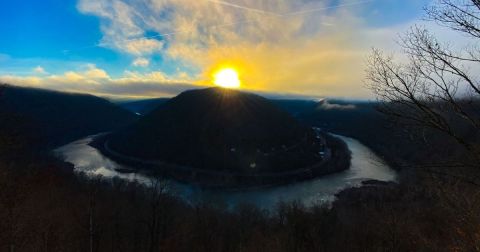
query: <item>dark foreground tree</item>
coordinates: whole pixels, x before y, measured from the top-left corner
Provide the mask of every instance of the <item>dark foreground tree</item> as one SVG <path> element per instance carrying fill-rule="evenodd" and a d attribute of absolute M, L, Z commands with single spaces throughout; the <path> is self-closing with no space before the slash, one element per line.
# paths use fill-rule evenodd
<path fill-rule="evenodd" d="M 429 142 L 428 135 L 440 133 L 446 135 L 452 140 L 451 144 L 460 146 L 465 157 L 462 162 L 447 160 L 434 164 L 430 163 L 423 166 L 432 169 L 440 166 L 467 169 L 480 168 L 480 150 L 479 145 L 480 133 L 480 49 L 478 45 L 480 38 L 480 0 L 437 0 L 431 7 L 426 8 L 427 20 L 448 28 L 469 40 L 469 45 L 452 44 L 439 40 L 433 33 L 423 26 L 415 26 L 402 36 L 399 43 L 403 50 L 405 58 L 395 60 L 394 57 L 386 55 L 375 48 L 368 62 L 367 79 L 367 85 L 376 95 L 381 105 L 379 109 L 397 124 L 402 124 L 406 128 L 413 129 L 425 142 Z M 435 146 L 442 148 L 446 146 Z"/>
<path fill-rule="evenodd" d="M 402 127 L 432 148 L 432 153 L 444 153 L 435 157 L 423 157 L 423 163 L 410 164 L 413 172 L 420 175 L 409 191 L 422 190 L 433 196 L 431 202 L 440 213 L 441 219 L 447 221 L 440 226 L 449 227 L 448 236 L 452 238 L 448 250 L 469 251 L 480 251 L 479 232 L 480 219 L 478 212 L 480 205 L 478 190 L 480 183 L 480 78 L 480 0 L 436 0 L 431 7 L 426 8 L 426 20 L 437 24 L 464 39 L 466 43 L 443 41 L 424 26 L 414 26 L 399 39 L 405 57 L 395 58 L 375 48 L 368 62 L 367 85 L 376 95 L 380 104 L 378 109 L 396 124 L 396 128 Z M 412 143 L 411 150 L 422 151 Z M 430 229 L 437 224 L 430 223 Z"/>

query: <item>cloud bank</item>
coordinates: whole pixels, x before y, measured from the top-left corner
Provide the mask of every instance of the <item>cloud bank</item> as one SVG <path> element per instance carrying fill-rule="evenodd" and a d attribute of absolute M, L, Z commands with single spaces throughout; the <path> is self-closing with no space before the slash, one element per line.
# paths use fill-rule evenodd
<path fill-rule="evenodd" d="M 69 92 L 74 92 L 89 93 L 102 96 L 118 96 L 124 98 L 161 97 L 172 96 L 189 89 L 198 88 L 198 86 L 191 84 L 181 76 L 167 76 L 161 72 L 155 72 L 141 73 L 133 71 L 126 71 L 121 78 L 113 78 L 106 73 L 103 69 L 98 68 L 92 64 L 86 64 L 83 71 L 70 71 L 60 75 L 36 76 L 25 76 L 5 75 L 0 78 L 0 82 L 19 85 L 20 86 L 44 88 Z"/>

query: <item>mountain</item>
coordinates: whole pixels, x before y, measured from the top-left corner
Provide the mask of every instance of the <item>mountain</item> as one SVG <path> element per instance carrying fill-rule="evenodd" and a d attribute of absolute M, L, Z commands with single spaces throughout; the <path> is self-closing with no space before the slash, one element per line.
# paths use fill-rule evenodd
<path fill-rule="evenodd" d="M 126 101 L 118 102 L 117 104 L 123 108 L 128 110 L 134 113 L 142 115 L 146 115 L 154 110 L 159 106 L 164 104 L 171 98 L 155 98 L 153 99 L 138 100 L 132 101 Z"/>
<path fill-rule="evenodd" d="M 31 88 L 18 87 L 4 84 L 0 86 L 0 115 L 2 122 L 9 122 L 0 125 L 0 134 L 7 135 L 13 132 L 30 138 L 27 144 L 36 145 L 40 148 L 52 148 L 69 142 L 85 136 L 107 131 L 117 130 L 136 121 L 137 116 L 127 110 L 123 109 L 104 99 L 90 95 L 64 93 L 60 92 Z"/>
<path fill-rule="evenodd" d="M 215 170 L 227 170 L 241 172 L 263 172 L 282 171 L 301 168 L 319 161 L 320 140 L 312 129 L 300 123 L 287 112 L 281 109 L 265 98 L 253 94 L 218 88 L 187 91 L 170 100 L 150 113 L 128 128 L 111 135 L 109 145 L 114 151 L 128 156 L 150 160 L 158 160 L 197 168 Z"/>
<path fill-rule="evenodd" d="M 277 106 L 278 106 L 291 114 L 295 117 L 297 118 L 301 118 L 304 114 L 310 113 L 314 110 L 315 110 L 318 105 L 318 102 L 313 100 L 307 100 L 287 99 L 272 99 L 271 102 Z"/>

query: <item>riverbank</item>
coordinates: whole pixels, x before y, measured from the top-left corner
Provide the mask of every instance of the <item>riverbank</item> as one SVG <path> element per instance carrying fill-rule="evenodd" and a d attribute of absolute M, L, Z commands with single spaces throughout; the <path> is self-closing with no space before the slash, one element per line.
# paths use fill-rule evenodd
<path fill-rule="evenodd" d="M 296 183 L 343 171 L 349 168 L 351 163 L 351 153 L 345 143 L 341 140 L 328 134 L 323 133 L 322 137 L 326 140 L 327 150 L 325 153 L 325 157 L 322 161 L 311 166 L 290 171 L 274 173 L 259 173 L 249 174 L 229 172 L 224 172 L 205 170 L 158 161 L 138 159 L 138 158 L 126 156 L 116 152 L 109 147 L 108 134 L 103 134 L 95 137 L 89 145 L 95 148 L 101 153 L 114 161 L 129 167 L 134 167 L 132 171 L 125 169 L 122 171 L 131 172 L 140 172 L 149 176 L 158 176 L 173 179 L 179 182 L 193 185 L 204 188 L 215 189 L 249 189 L 262 188 Z"/>
<path fill-rule="evenodd" d="M 336 136 L 347 144 L 348 148 L 352 153 L 351 165 L 349 169 L 340 172 L 293 184 L 245 189 L 216 189 L 202 188 L 191 184 L 179 183 L 174 180 L 165 179 L 170 192 L 192 205 L 213 204 L 225 205 L 232 209 L 236 206 L 247 204 L 258 207 L 260 209 L 275 210 L 280 202 L 296 202 L 308 207 L 333 202 L 337 193 L 347 188 L 362 186 L 361 182 L 367 180 L 396 181 L 396 173 L 368 148 L 358 141 L 354 139 L 341 136 Z M 133 171 L 128 166 L 120 164 L 105 156 L 97 149 L 89 145 L 93 141 L 93 136 L 70 143 L 54 151 L 56 155 L 63 160 L 74 165 L 76 174 L 90 178 L 101 178 L 106 181 L 126 181 L 147 186 L 151 186 L 152 178 L 144 171 Z"/>

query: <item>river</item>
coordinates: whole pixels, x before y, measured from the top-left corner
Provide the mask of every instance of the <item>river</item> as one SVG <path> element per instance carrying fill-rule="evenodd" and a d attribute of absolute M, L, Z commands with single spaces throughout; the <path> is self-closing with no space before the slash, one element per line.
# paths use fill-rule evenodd
<path fill-rule="evenodd" d="M 252 204 L 258 207 L 269 210 L 274 208 L 280 201 L 287 202 L 297 201 L 307 206 L 322 203 L 328 203 L 334 200 L 336 193 L 343 189 L 360 185 L 362 181 L 373 179 L 384 181 L 395 181 L 396 173 L 380 158 L 367 147 L 355 139 L 336 135 L 346 142 L 352 154 L 352 160 L 350 169 L 339 173 L 289 185 L 260 189 L 240 191 L 202 189 L 192 186 L 175 182 L 169 181 L 170 192 L 193 204 L 197 204 L 203 202 L 223 204 L 229 208 L 243 203 Z M 74 164 L 74 172 L 83 173 L 89 176 L 101 176 L 107 179 L 115 177 L 148 185 L 151 181 L 146 175 L 133 173 L 124 173 L 116 171 L 130 169 L 104 156 L 97 150 L 89 145 L 93 138 L 92 136 L 68 144 L 55 150 L 55 154 L 65 161 Z"/>

